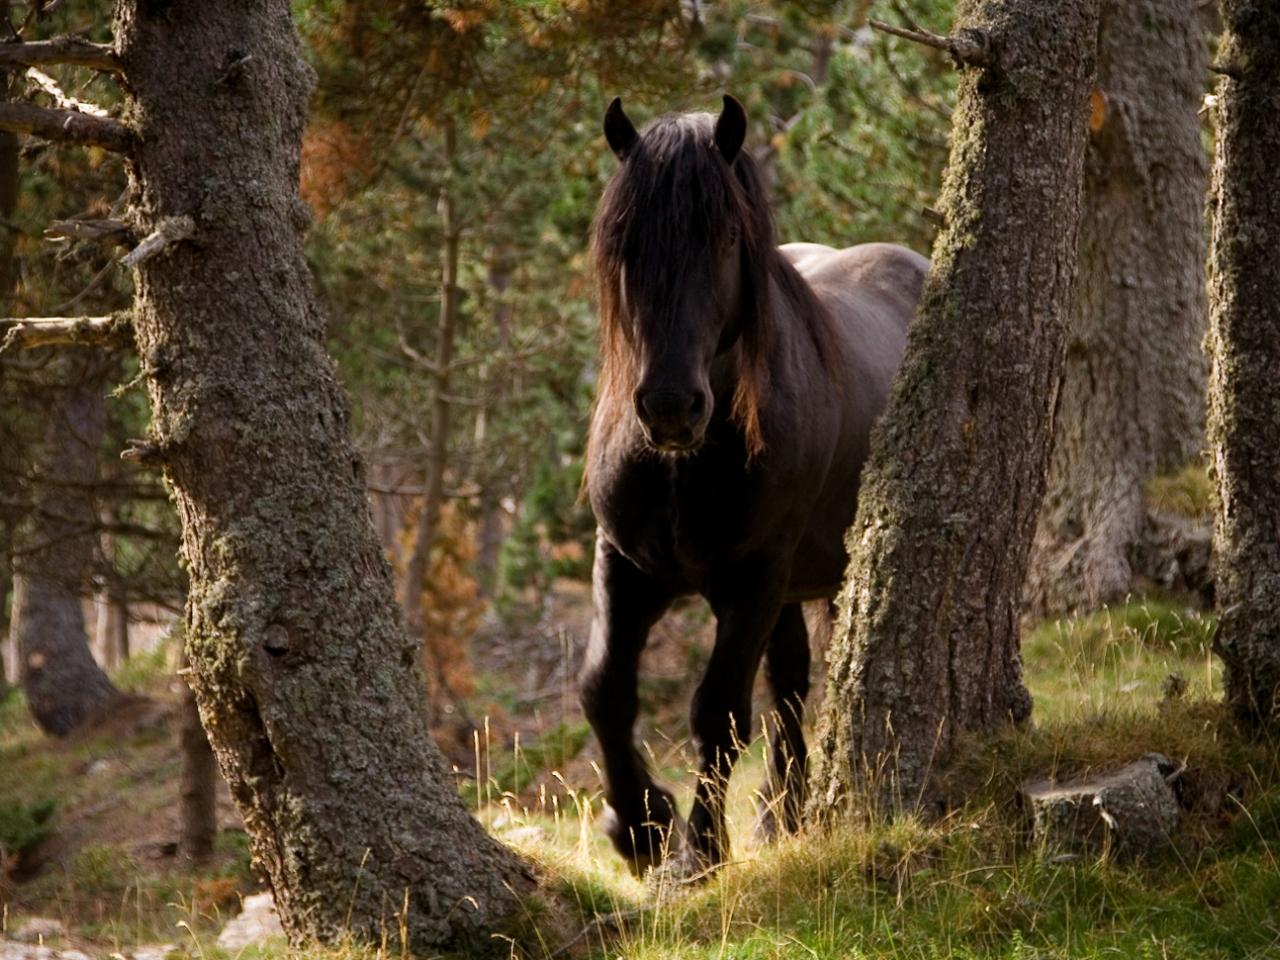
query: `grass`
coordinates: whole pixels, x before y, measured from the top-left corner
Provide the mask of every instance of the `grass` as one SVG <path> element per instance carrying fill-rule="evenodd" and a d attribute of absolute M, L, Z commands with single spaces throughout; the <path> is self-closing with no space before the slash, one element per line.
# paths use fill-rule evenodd
<path fill-rule="evenodd" d="M 941 823 L 848 824 L 824 835 L 801 835 L 764 848 L 752 842 L 753 790 L 762 779 L 763 753 L 758 741 L 739 764 L 729 799 L 733 862 L 700 887 L 675 892 L 656 890 L 630 876 L 601 835 L 599 783 L 567 783 L 555 766 L 578 751 L 580 730 L 560 727 L 503 761 L 486 759 L 488 783 L 479 813 L 494 833 L 536 862 L 545 881 L 543 901 L 531 904 L 516 955 L 552 957 L 567 935 L 578 939 L 562 956 L 655 960 L 673 958 L 915 960 L 990 958 L 997 960 L 1220 958 L 1251 960 L 1280 956 L 1280 771 L 1274 746 L 1240 740 L 1217 703 L 1221 678 L 1210 653 L 1214 620 L 1169 598 L 1144 598 L 1079 618 L 1042 625 L 1028 634 L 1024 647 L 1027 682 L 1036 700 L 1035 723 L 995 738 L 966 744 L 944 776 L 955 810 Z M 1181 784 L 1192 807 L 1171 850 L 1145 863 L 1086 859 L 1056 862 L 1031 847 L 1016 799 L 1020 783 L 1034 777 L 1067 777 L 1116 766 L 1154 749 L 1187 766 Z M 108 845 L 83 848 L 51 896 L 98 898 L 104 916 L 80 923 L 80 932 L 116 946 L 147 937 L 179 943 L 184 956 L 220 958 L 211 943 L 212 921 L 247 875 L 227 868 L 221 888 L 216 875 L 154 875 L 124 849 Z M 32 802 L 71 782 L 64 763 L 52 761 L 27 732 L 14 733 L 7 704 L 0 718 L 0 802 Z M 668 784 L 681 786 L 686 810 L 692 781 L 680 743 L 659 742 L 652 751 Z M 311 948 L 286 954 L 304 960 L 366 960 L 400 954 L 393 930 L 387 948 Z M 9 775 L 11 760 L 40 787 L 21 790 Z M 244 954 L 264 960 L 285 955 L 282 945 Z"/>

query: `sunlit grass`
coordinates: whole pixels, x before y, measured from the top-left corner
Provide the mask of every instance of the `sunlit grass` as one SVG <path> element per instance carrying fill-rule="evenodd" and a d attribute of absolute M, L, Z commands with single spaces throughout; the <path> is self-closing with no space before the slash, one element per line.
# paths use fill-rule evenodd
<path fill-rule="evenodd" d="M 1218 704 L 1220 674 L 1210 652 L 1213 618 L 1166 599 L 1140 599 L 1092 614 L 1046 624 L 1029 632 L 1024 647 L 1026 680 L 1037 702 L 1031 725 L 966 745 L 942 777 L 954 808 L 941 822 L 852 823 L 761 847 L 754 838 L 755 792 L 763 779 L 764 748 L 757 738 L 737 766 L 728 801 L 731 862 L 701 885 L 673 890 L 633 877 L 601 833 L 602 789 L 598 772 L 568 782 L 560 767 L 579 750 L 579 730 L 559 726 L 545 740 L 502 749 L 481 733 L 468 791 L 479 804 L 477 813 L 494 834 L 535 863 L 544 886 L 510 939 L 495 942 L 500 956 L 653 959 L 877 958 L 1036 960 L 1040 958 L 1263 958 L 1280 956 L 1280 778 L 1273 746 L 1242 741 Z M 1217 801 L 1187 812 L 1175 847 L 1150 862 L 1128 863 L 1086 858 L 1055 863 L 1029 843 L 1016 794 L 1026 778 L 1077 775 L 1126 763 L 1149 751 L 1163 752 L 1183 765 L 1190 788 Z M 195 891 L 202 877 L 169 878 L 167 889 L 121 858 L 121 873 L 136 872 L 131 886 L 111 892 L 116 915 L 82 929 L 113 945 L 149 938 L 173 942 L 184 957 L 222 958 L 211 942 L 221 908 L 200 903 Z M 687 813 L 695 777 L 690 744 L 649 732 L 642 749 Z M 275 943 L 243 953 L 246 960 L 286 956 L 311 960 L 391 960 L 405 954 L 394 920 L 382 945 L 292 950 Z M 6 708 L 0 708 L 0 744 L 48 788 L 73 781 L 68 771 L 31 746 L 29 733 L 12 726 Z M 71 882 L 85 896 L 103 864 L 87 861 Z M 1186 684 L 1165 684 L 1170 675 L 1182 676 Z"/>

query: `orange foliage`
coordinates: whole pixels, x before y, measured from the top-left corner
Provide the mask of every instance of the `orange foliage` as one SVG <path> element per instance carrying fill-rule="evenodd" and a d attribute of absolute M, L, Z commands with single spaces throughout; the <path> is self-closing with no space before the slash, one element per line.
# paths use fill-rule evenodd
<path fill-rule="evenodd" d="M 467 653 L 467 644 L 477 628 L 486 605 L 473 572 L 476 549 L 476 527 L 453 502 L 443 504 L 423 595 L 423 619 L 426 635 L 423 639 L 422 653 L 430 700 L 436 704 L 447 703 L 453 696 L 464 697 L 473 694 L 475 689 Z M 401 534 L 406 557 L 415 536 L 421 510 L 420 502 L 409 517 Z"/>
<path fill-rule="evenodd" d="M 344 121 L 315 121 L 308 128 L 303 140 L 301 166 L 301 190 L 303 199 L 310 205 L 317 218 L 322 218 L 345 197 L 355 174 L 369 174 L 373 168 L 371 135 L 354 132 Z"/>

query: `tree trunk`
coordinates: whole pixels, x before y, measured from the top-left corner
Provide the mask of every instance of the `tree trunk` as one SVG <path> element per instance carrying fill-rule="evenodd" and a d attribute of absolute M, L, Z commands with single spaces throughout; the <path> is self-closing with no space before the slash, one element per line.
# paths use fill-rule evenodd
<path fill-rule="evenodd" d="M 0 699 L 4 698 L 11 686 L 19 682 L 17 659 L 8 640 L 11 634 L 8 607 L 13 575 L 12 562 L 7 550 L 0 560 L 0 646 Z M 19 173 L 19 143 L 16 135 L 7 131 L 0 131 L 0 217 L 7 223 L 11 222 L 16 206 L 20 182 Z M 0 303 L 4 303 L 4 316 L 14 316 L 12 305 L 16 274 L 15 247 L 17 231 L 6 228 L 0 231 Z M 0 71 L 0 101 L 7 100 L 11 79 L 8 71 Z M 7 23 L 11 5 L 10 0 L 0 0 L 0 17 Z M 7 547 L 12 543 L 7 534 L 0 542 Z"/>
<path fill-rule="evenodd" d="M 365 497 L 362 466 L 349 437 L 347 405 L 324 347 L 324 326 L 304 257 L 302 237 L 310 216 L 298 192 L 301 137 L 314 76 L 302 60 L 287 0 L 242 3 L 123 1 L 117 6 L 116 33 L 138 136 L 130 168 L 136 216 L 145 234 L 167 217 L 190 216 L 196 234 L 137 267 L 136 338 L 154 412 L 151 435 L 140 456 L 163 465 L 177 504 L 190 586 L 185 618 L 192 684 L 206 729 L 291 939 L 378 941 L 404 930 L 409 950 L 427 952 L 489 938 L 518 912 L 519 897 L 533 884 L 526 866 L 470 818 L 426 729 L 416 643 L 408 643 Z"/>
<path fill-rule="evenodd" d="M 1099 38 L 1097 106 L 1087 153 L 1078 284 L 1063 378 L 1046 496 L 1033 549 L 1026 594 L 1028 611 L 1038 615 L 1097 606 L 1126 597 L 1135 584 L 1134 554 L 1147 526 L 1143 484 L 1153 475 L 1182 465 L 1198 454 L 1203 439 L 1206 366 L 1202 346 L 1205 324 L 1203 205 L 1208 170 L 1197 113 L 1201 102 L 1207 55 L 1195 0 L 1104 0 Z"/>
<path fill-rule="evenodd" d="M 1215 533 L 1217 601 L 1221 619 L 1215 642 L 1226 666 L 1226 696 L 1240 721 L 1247 729 L 1276 728 L 1280 682 L 1280 472 L 1280 316 L 1280 175 L 1280 126 L 1276 120 L 1276 105 L 1280 100 L 1280 5 L 1252 0 L 1222 0 L 1225 30 L 1217 59 L 1229 73 L 1218 87 L 1218 125 L 1210 209 L 1212 218 L 1209 435 L 1219 497 Z"/>
<path fill-rule="evenodd" d="M 966 68 L 960 81 L 949 166 L 939 204 L 946 218 L 894 390 L 874 434 L 856 519 L 846 541 L 852 558 L 828 655 L 829 673 L 810 811 L 824 818 L 860 799 L 874 811 L 938 809 L 932 775 L 962 731 L 985 732 L 1028 717 L 1032 704 L 1022 681 L 1019 651 L 1019 602 L 1052 436 L 1052 417 L 1073 289 L 1088 97 L 1096 46 L 1097 0 L 978 0 L 956 24 L 959 38 L 988 37 L 987 68 Z"/>
<path fill-rule="evenodd" d="M 81 600 L 92 560 L 96 515 L 90 492 L 96 473 L 98 447 L 104 428 L 103 387 L 95 378 L 67 388 L 63 405 L 50 419 L 32 470 L 37 478 L 34 507 L 19 537 L 14 565 L 14 597 L 10 625 L 21 678 L 33 719 L 46 732 L 61 737 L 100 715 L 119 694 L 91 654 Z"/>
<path fill-rule="evenodd" d="M 99 538 L 104 571 L 95 605 L 96 610 L 95 639 L 99 660 L 107 670 L 115 670 L 129 657 L 129 640 L 128 609 L 123 586 L 116 564 L 117 555 L 115 534 L 105 533 Z M 109 526 L 117 520 L 114 508 L 108 508 L 103 510 L 103 524 Z"/>
<path fill-rule="evenodd" d="M 478 535 L 479 543 L 475 566 L 483 598 L 492 597 L 496 585 L 498 562 L 505 531 L 498 487 L 494 477 L 485 480 L 479 506 L 480 519 Z M 488 286 L 496 299 L 493 316 L 495 328 L 497 354 L 502 359 L 510 348 L 510 331 L 513 309 L 511 302 L 504 297 L 510 287 L 512 268 L 505 251 L 498 249 L 489 252 Z M 505 375 L 500 372 L 497 376 L 489 375 L 483 404 L 477 414 L 475 432 L 475 448 L 482 450 L 485 442 L 488 423 L 494 410 L 505 402 L 507 395 Z"/>
<path fill-rule="evenodd" d="M 460 238 L 450 186 L 447 181 L 438 201 L 444 236 L 441 299 L 432 381 L 434 386 L 428 458 L 424 478 L 424 492 L 413 545 L 405 571 L 402 603 L 407 631 L 411 640 L 421 644 L 440 689 L 451 694 L 446 672 L 426 634 L 424 603 L 425 589 L 431 566 L 431 555 L 438 533 L 448 461 L 452 404 L 449 395 L 458 313 L 458 278 Z M 452 166 L 456 151 L 456 130 L 452 121 L 447 121 L 444 130 L 446 164 Z"/>
<path fill-rule="evenodd" d="M 191 687 L 184 677 L 180 713 L 180 728 L 179 737 L 183 763 L 180 791 L 180 850 L 183 856 L 196 863 L 207 861 L 214 852 L 218 830 L 217 811 L 217 791 L 218 777 L 215 758 L 207 735 L 201 723 L 197 702 Z M 189 672 L 189 662 L 184 654 L 182 661 L 185 673 Z"/>

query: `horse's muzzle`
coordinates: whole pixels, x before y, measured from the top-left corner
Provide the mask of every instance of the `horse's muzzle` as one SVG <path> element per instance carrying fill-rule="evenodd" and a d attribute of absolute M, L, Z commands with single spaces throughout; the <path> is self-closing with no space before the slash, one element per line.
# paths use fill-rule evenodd
<path fill-rule="evenodd" d="M 648 442 L 655 448 L 664 452 L 679 453 L 691 452 L 701 446 L 709 417 L 709 404 L 704 391 L 637 390 L 634 399 L 636 411 Z"/>

